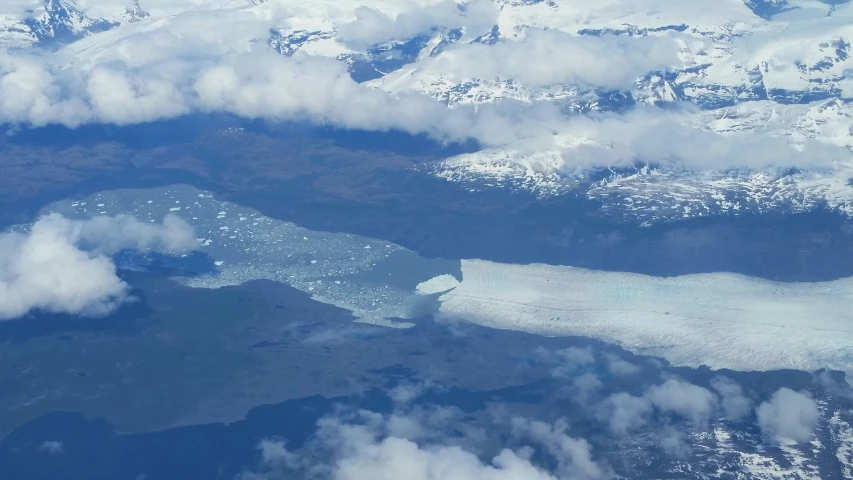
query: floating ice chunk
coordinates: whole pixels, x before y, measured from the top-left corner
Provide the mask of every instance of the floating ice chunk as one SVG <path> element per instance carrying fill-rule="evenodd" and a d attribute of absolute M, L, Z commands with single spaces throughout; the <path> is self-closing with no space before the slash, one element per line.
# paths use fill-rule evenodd
<path fill-rule="evenodd" d="M 95 205 L 98 207 L 103 207 L 106 205 L 102 203 Z"/>
<path fill-rule="evenodd" d="M 181 209 L 181 207 L 172 207 L 168 210 L 171 211 L 180 211 Z"/>
<path fill-rule="evenodd" d="M 317 262 L 317 260 L 311 260 L 310 264 L 311 263 L 312 264 L 316 264 Z"/>
<path fill-rule="evenodd" d="M 429 279 L 435 270 L 427 267 L 429 260 L 419 259 L 426 269 L 423 273 L 412 271 L 418 280 L 412 284 L 396 282 L 383 285 L 393 278 L 383 274 L 378 278 L 369 274 L 380 258 L 386 263 L 385 253 L 399 249 L 403 255 L 418 257 L 414 253 L 382 241 L 349 234 L 310 231 L 291 223 L 268 218 L 249 209 L 217 200 L 213 197 L 188 186 L 171 186 L 152 189 L 104 192 L 100 197 L 91 197 L 93 205 L 102 201 L 119 212 L 122 206 L 131 206 L 129 213 L 153 223 L 161 220 L 163 210 L 180 206 L 183 212 L 198 198 L 199 204 L 193 211 L 191 225 L 195 228 L 200 247 L 213 259 L 221 263 L 213 274 L 178 280 L 183 284 L 201 288 L 217 288 L 228 285 L 237 285 L 252 279 L 265 279 L 281 281 L 302 291 L 310 291 L 313 299 L 350 310 L 359 321 L 399 328 L 413 326 L 409 323 L 388 321 L 408 317 L 419 312 L 423 299 L 414 289 L 415 283 Z M 70 200 L 52 205 L 58 211 L 73 211 L 73 215 L 81 215 L 83 207 L 69 208 Z M 231 214 L 230 218 L 216 220 L 218 214 Z M 329 281 L 317 281 L 317 276 L 324 276 Z M 368 244 L 373 250 L 363 248 Z"/>
<path fill-rule="evenodd" d="M 371 246 L 369 245 L 367 245 L 363 248 L 366 249 L 371 249 Z"/>
<path fill-rule="evenodd" d="M 418 293 L 426 295 L 431 294 L 447 292 L 457 287 L 460 283 L 456 278 L 448 274 L 443 274 L 420 283 L 416 286 L 416 290 Z"/>
<path fill-rule="evenodd" d="M 224 261 L 214 261 L 214 265 L 216 266 L 220 266 L 224 264 Z"/>

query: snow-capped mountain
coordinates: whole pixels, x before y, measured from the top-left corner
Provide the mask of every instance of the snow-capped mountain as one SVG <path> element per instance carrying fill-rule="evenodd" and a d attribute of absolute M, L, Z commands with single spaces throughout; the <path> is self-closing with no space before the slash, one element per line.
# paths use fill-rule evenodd
<path fill-rule="evenodd" d="M 748 424 L 724 420 L 713 422 L 705 428 L 684 430 L 684 446 L 683 458 L 670 459 L 662 455 L 655 455 L 655 448 L 650 445 L 657 436 L 636 435 L 622 441 L 618 447 L 620 452 L 625 452 L 626 459 L 638 471 L 637 478 L 682 478 L 686 479 L 721 478 L 760 480 L 780 479 L 813 480 L 828 478 L 848 478 L 853 472 L 853 459 L 849 445 L 853 439 L 848 410 L 832 398 L 818 398 L 822 420 L 816 430 L 816 436 L 812 441 L 800 443 L 789 441 L 775 445 L 766 443 L 757 431 Z M 638 473 L 648 469 L 657 471 L 657 476 Z"/>
<path fill-rule="evenodd" d="M 20 2 L 14 1 L 6 4 L 2 8 L 6 11 L 0 11 L 0 45 L 8 47 L 33 47 L 49 49 L 55 49 L 89 35 L 105 31 L 121 24 L 117 21 L 91 16 L 73 1 L 53 0 L 45 0 L 41 2 Z M 127 18 L 142 18 L 145 14 L 139 6 L 138 1 L 128 5 L 128 15 L 136 15 Z"/>
<path fill-rule="evenodd" d="M 460 78 L 419 61 L 373 82 L 376 87 L 393 92 L 420 91 L 449 104 L 496 102 L 507 98 L 528 102 L 557 101 L 569 112 L 608 111 L 636 103 L 661 104 L 684 101 L 699 107 L 695 126 L 729 135 L 775 135 L 796 143 L 809 138 L 850 149 L 853 145 L 853 113 L 848 76 L 853 66 L 850 56 L 851 18 L 847 5 L 814 2 L 797 5 L 779 2 L 745 4 L 756 15 L 735 17 L 712 26 L 701 16 L 666 19 L 645 18 L 645 23 L 624 23 L 614 29 L 608 20 L 592 28 L 573 25 L 571 30 L 579 35 L 660 36 L 678 34 L 680 65 L 640 77 L 632 88 L 617 92 L 601 92 L 590 86 L 558 84 L 529 88 L 508 78 Z M 852 212 L 853 194 L 848 183 L 849 165 L 822 172 L 797 169 L 695 171 L 663 168 L 614 169 L 601 179 L 601 172 L 574 172 L 561 150 L 532 152 L 504 149 L 479 152 L 449 159 L 433 169 L 438 176 L 476 186 L 498 185 L 531 190 L 545 196 L 585 189 L 589 197 L 602 201 L 605 213 L 646 223 L 695 216 L 776 210 L 801 212 L 821 205 Z M 552 3 L 546 6 L 556 18 L 562 6 Z M 505 17 L 521 18 L 521 7 Z M 518 34 L 517 24 L 506 30 Z"/>
<path fill-rule="evenodd" d="M 122 39 L 154 32 L 183 39 L 193 32 L 236 51 L 262 47 L 293 58 L 326 57 L 345 63 L 353 79 L 367 87 L 396 96 L 419 92 L 453 109 L 507 103 L 556 106 L 568 119 L 606 112 L 617 115 L 643 107 L 694 106 L 677 122 L 727 138 L 773 137 L 801 148 L 808 142 L 853 149 L 853 91 L 851 45 L 853 34 L 853 5 L 843 0 L 734 0 L 683 2 L 657 0 L 586 2 L 563 0 L 493 0 L 398 2 L 387 0 L 366 3 L 323 0 L 231 0 L 167 2 L 163 0 L 15 0 L 0 9 L 0 44 L 11 50 L 56 50 L 71 63 L 94 64 L 101 58 L 129 58 Z M 477 188 L 525 189 L 543 196 L 582 192 L 602 203 L 605 214 L 649 223 L 693 216 L 781 210 L 798 211 L 822 205 L 853 213 L 853 189 L 846 183 L 853 164 L 847 155 L 828 161 L 786 165 L 690 163 L 671 164 L 647 154 L 621 159 L 613 168 L 577 161 L 579 149 L 595 146 L 620 152 L 611 139 L 574 130 L 557 134 L 553 143 L 496 145 L 424 167 L 431 174 Z M 236 18 L 225 27 L 223 18 Z M 820 149 L 813 156 L 829 155 Z"/>

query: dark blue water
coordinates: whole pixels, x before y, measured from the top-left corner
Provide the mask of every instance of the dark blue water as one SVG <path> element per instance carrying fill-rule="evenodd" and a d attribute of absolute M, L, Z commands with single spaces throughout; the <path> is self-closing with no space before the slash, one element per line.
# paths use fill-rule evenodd
<path fill-rule="evenodd" d="M 602 215 L 600 204 L 581 195 L 542 199 L 528 193 L 486 188 L 479 190 L 433 177 L 424 171 L 363 166 L 348 160 L 317 158 L 317 170 L 292 179 L 243 187 L 231 177 L 234 159 L 227 144 L 210 144 L 208 128 L 233 124 L 275 138 L 294 138 L 319 145 L 333 144 L 349 150 L 399 155 L 417 160 L 436 159 L 477 148 L 473 145 L 441 145 L 429 139 L 396 132 L 372 133 L 299 125 L 241 121 L 225 116 L 210 116 L 128 127 L 88 127 L 77 130 L 50 128 L 21 131 L 1 142 L 9 146 L 65 146 L 111 140 L 135 149 L 180 141 L 212 171 L 208 177 L 172 169 L 132 167 L 97 174 L 79 183 L 23 202 L 14 198 L 0 203 L 0 225 L 26 221 L 49 201 L 110 189 L 145 187 L 184 182 L 215 193 L 219 198 L 254 208 L 268 216 L 316 230 L 353 233 L 396 243 L 430 258 L 477 258 L 510 263 L 547 263 L 666 276 L 691 273 L 727 271 L 784 281 L 814 281 L 853 276 L 853 227 L 847 217 L 824 208 L 801 214 L 769 214 L 699 218 L 646 228 Z M 339 191 L 333 186 L 319 187 L 328 173 L 344 178 L 352 172 L 360 181 Z"/>
<path fill-rule="evenodd" d="M 22 128 L 0 124 L 0 130 L 8 132 L 2 143 L 8 145 L 36 147 L 69 148 L 73 146 L 89 146 L 106 142 L 115 142 L 135 151 L 191 142 L 203 142 L 209 136 L 217 136 L 223 129 L 236 128 L 277 138 L 289 138 L 334 144 L 345 148 L 358 150 L 392 152 L 405 155 L 425 155 L 443 157 L 479 150 L 479 145 L 474 141 L 445 144 L 434 140 L 425 135 L 414 135 L 395 130 L 382 132 L 344 129 L 315 124 L 244 119 L 228 114 L 211 114 L 207 115 L 190 115 L 168 120 L 125 126 L 105 124 L 84 125 L 76 128 L 53 125 L 36 128 Z"/>
<path fill-rule="evenodd" d="M 256 462 L 258 440 L 276 436 L 286 440 L 290 448 L 299 448 L 315 429 L 317 420 L 333 410 L 333 401 L 320 397 L 309 397 L 270 407 L 261 407 L 252 411 L 245 420 L 228 425 L 216 424 L 178 428 L 155 433 L 123 435 L 117 432 L 104 420 L 88 420 L 74 413 L 53 413 L 32 421 L 0 442 L 0 478 L 7 480 L 133 480 L 141 477 L 150 480 L 206 480 L 222 478 L 230 479 Z M 62 453 L 51 454 L 39 448 L 46 441 L 62 442 Z M 381 407 L 381 402 L 365 398 L 364 403 L 373 408 Z"/>
<path fill-rule="evenodd" d="M 216 273 L 217 269 L 212 258 L 207 253 L 195 251 L 182 255 L 174 255 L 157 252 L 142 253 L 131 250 L 123 250 L 112 256 L 117 268 L 145 272 L 156 272 L 173 276 L 194 277 Z"/>
<path fill-rule="evenodd" d="M 258 442 L 264 439 L 282 440 L 290 451 L 299 449 L 312 440 L 319 419 L 330 416 L 358 421 L 341 413 L 363 410 L 384 414 L 395 412 L 395 405 L 387 394 L 391 388 L 403 382 L 417 383 L 418 372 L 401 364 L 393 367 L 367 372 L 385 377 L 385 386 L 345 397 L 326 398 L 319 395 L 253 408 L 243 420 L 226 425 L 221 423 L 183 427 L 148 433 L 122 434 L 103 419 L 86 419 L 76 413 L 54 412 L 27 423 L 0 441 L 0 477 L 4 480 L 191 480 L 234 479 L 239 473 L 255 468 L 259 461 Z M 555 395 L 567 380 L 546 378 L 526 384 L 478 392 L 455 387 L 430 389 L 416 399 L 414 405 L 428 409 L 434 407 L 455 407 L 463 413 L 459 421 L 483 427 L 501 444 L 513 446 L 511 437 L 487 415 L 478 417 L 487 419 L 484 426 L 476 415 L 498 404 L 507 420 L 513 417 L 521 406 L 521 415 L 528 416 L 535 412 L 535 418 L 562 418 L 569 421 L 572 434 L 598 442 L 595 450 L 608 450 L 608 439 L 602 425 L 588 409 L 581 409 Z M 783 385 L 793 388 L 807 388 L 812 377 L 804 372 L 749 373 L 723 372 L 763 397 Z M 642 374 L 608 379 L 598 364 L 574 373 L 599 372 L 604 383 L 603 395 L 624 391 L 640 394 L 647 385 L 660 382 L 662 372 L 646 364 Z M 719 372 L 681 368 L 672 370 L 695 384 L 706 387 Z M 671 415 L 655 414 L 652 423 L 673 426 L 679 424 Z M 48 451 L 44 442 L 57 442 L 62 451 Z M 538 457 L 538 464 L 551 467 L 554 461 Z M 311 463 L 322 464 L 332 459 L 311 457 Z M 753 419 L 747 419 L 742 427 L 754 430 Z M 462 435 L 458 429 L 451 428 L 445 435 Z"/>
<path fill-rule="evenodd" d="M 311 437 L 319 419 L 338 411 L 343 407 L 368 410 L 379 413 L 391 413 L 394 406 L 384 389 L 374 389 L 358 395 L 328 399 L 319 395 L 256 408 L 250 411 L 245 419 L 228 425 L 214 424 L 176 428 L 152 433 L 122 434 L 102 419 L 86 419 L 76 413 L 58 412 L 49 414 L 28 423 L 0 441 L 0 477 L 4 480 L 130 480 L 142 478 L 149 480 L 197 480 L 230 479 L 258 463 L 258 441 L 270 438 L 284 440 L 289 450 L 301 448 Z M 483 392 L 472 392 L 456 389 L 427 395 L 417 401 L 424 405 L 454 406 L 466 412 L 486 409 L 488 401 L 537 403 L 542 397 L 541 384 Z M 386 375 L 389 387 L 412 376 L 414 372 L 402 366 L 375 372 Z M 62 443 L 62 452 L 50 453 L 42 447 L 46 441 Z"/>

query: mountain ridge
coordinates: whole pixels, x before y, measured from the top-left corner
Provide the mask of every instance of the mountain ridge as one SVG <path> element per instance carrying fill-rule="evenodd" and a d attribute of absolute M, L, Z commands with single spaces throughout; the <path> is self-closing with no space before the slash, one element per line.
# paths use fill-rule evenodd
<path fill-rule="evenodd" d="M 328 57 L 344 63 L 355 81 L 392 95 L 423 94 L 450 107 L 516 102 L 557 106 L 569 119 L 590 114 L 622 114 L 646 105 L 663 109 L 692 107 L 675 121 L 728 138 L 770 135 L 800 148 L 810 142 L 853 150 L 853 91 L 851 47 L 853 10 L 847 2 L 820 0 L 730 0 L 658 7 L 655 2 L 627 2 L 614 0 L 601 5 L 584 5 L 551 0 L 503 0 L 429 4 L 414 9 L 381 1 L 372 7 L 346 3 L 333 10 L 325 0 L 315 0 L 304 5 L 287 0 L 276 2 L 221 0 L 206 4 L 202 13 L 235 11 L 258 24 L 240 34 L 286 57 Z M 604 212 L 639 222 L 673 221 L 686 216 L 772 211 L 799 211 L 822 204 L 850 214 L 853 196 L 847 183 L 853 169 L 849 157 L 829 165 L 753 166 L 748 174 L 720 164 L 719 168 L 671 166 L 654 158 L 622 159 L 645 166 L 635 172 L 588 170 L 573 158 L 579 146 L 609 147 L 607 140 L 579 137 L 570 132 L 552 146 L 533 148 L 510 145 L 449 158 L 425 168 L 434 176 L 475 186 L 529 191 L 541 196 L 582 193 L 603 203 Z M 167 27 L 201 8 L 189 3 L 168 3 L 161 0 L 113 0 L 97 3 L 80 0 L 20 0 L 1 15 L 0 42 L 13 50 L 55 50 L 78 63 L 90 62 L 135 32 Z M 517 55 L 518 60 L 548 58 L 552 38 L 569 41 L 570 55 L 581 55 L 591 47 L 612 51 L 616 58 L 583 72 L 569 63 L 554 65 L 549 79 L 537 85 L 516 77 L 526 72 L 495 63 L 509 73 L 489 70 L 484 54 Z M 637 80 L 602 86 L 594 69 L 614 69 L 634 58 L 637 45 L 644 45 L 646 57 L 623 74 Z M 369 18 L 388 23 L 392 37 L 376 43 L 353 26 Z M 673 44 L 675 58 L 661 52 Z M 109 29 L 111 38 L 99 36 Z"/>

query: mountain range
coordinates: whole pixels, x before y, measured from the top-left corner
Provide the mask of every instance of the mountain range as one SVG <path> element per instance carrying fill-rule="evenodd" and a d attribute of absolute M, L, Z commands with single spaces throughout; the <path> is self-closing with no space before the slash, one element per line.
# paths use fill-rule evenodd
<path fill-rule="evenodd" d="M 58 56 L 68 62 L 91 62 L 122 45 L 121 40 L 141 33 L 164 32 L 178 35 L 200 14 L 240 12 L 244 28 L 231 40 L 229 28 L 216 34 L 248 49 L 265 48 L 291 58 L 328 57 L 345 63 L 354 82 L 393 95 L 422 94 L 453 109 L 509 104 L 556 107 L 569 121 L 580 118 L 598 125 L 641 111 L 634 119 L 618 125 L 612 136 L 585 133 L 589 126 L 556 135 L 557 141 L 547 145 L 510 144 L 491 146 L 421 167 L 426 173 L 478 189 L 500 188 L 531 191 L 542 197 L 577 193 L 601 202 L 603 214 L 646 224 L 707 215 L 805 211 L 822 207 L 853 214 L 853 189 L 848 184 L 853 136 L 853 90 L 851 49 L 853 6 L 842 0 L 736 0 L 681 2 L 611 0 L 585 3 L 553 0 L 511 0 L 409 3 L 374 2 L 375 6 L 317 0 L 309 2 L 238 0 L 164 2 L 160 0 L 16 0 L 0 9 L 0 44 L 10 51 Z M 727 148 L 747 160 L 688 162 L 670 162 L 646 146 L 611 165 L 578 160 L 580 149 L 590 146 L 620 151 L 617 143 L 627 136 L 627 147 L 680 139 L 682 156 L 689 157 L 691 145 L 708 150 L 687 134 L 670 132 L 670 120 L 642 119 L 649 112 L 674 112 L 674 123 L 701 132 L 716 132 L 720 139 L 745 139 L 756 153 L 739 143 Z M 803 160 L 774 162 L 777 155 L 752 139 L 771 138 L 803 151 Z M 362 25 L 375 25 L 379 35 Z"/>

